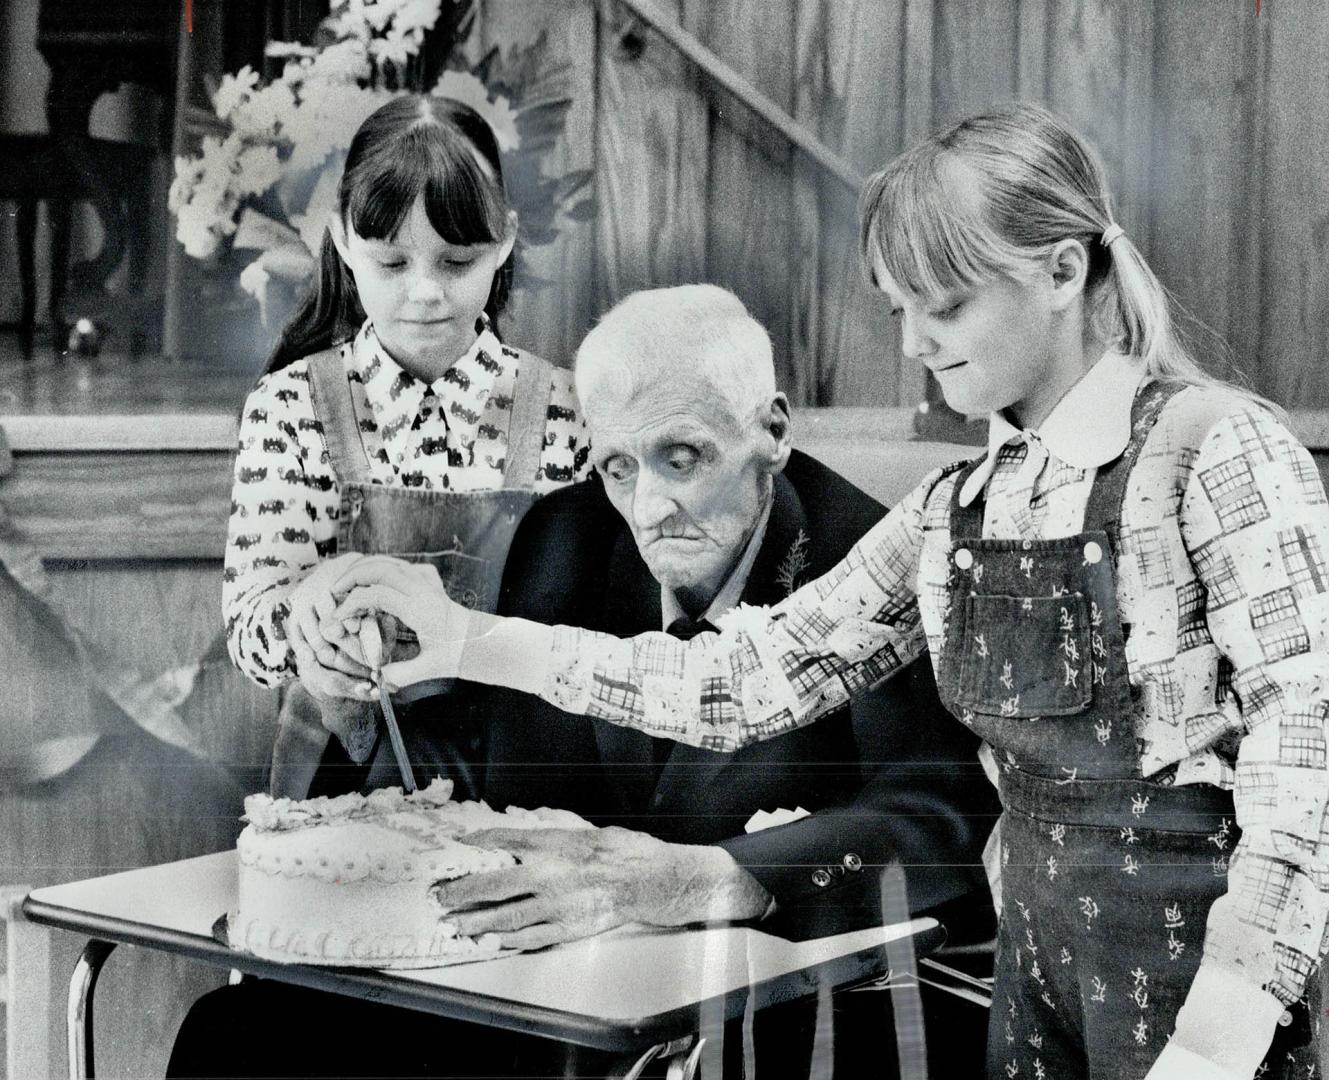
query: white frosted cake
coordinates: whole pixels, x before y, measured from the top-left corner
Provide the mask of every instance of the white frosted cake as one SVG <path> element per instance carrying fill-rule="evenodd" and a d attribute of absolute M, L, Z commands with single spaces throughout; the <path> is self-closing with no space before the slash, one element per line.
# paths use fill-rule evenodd
<path fill-rule="evenodd" d="M 572 812 L 552 809 L 495 811 L 483 802 L 451 802 L 452 782 L 440 779 L 408 796 L 400 788 L 298 801 L 259 794 L 245 798 L 245 828 L 237 841 L 239 868 L 238 909 L 227 918 L 231 945 L 266 959 L 284 962 L 381 968 L 430 967 L 498 955 L 497 937 L 461 938 L 428 894 L 432 882 L 516 865 L 512 854 L 467 845 L 466 835 L 488 828 L 591 828 L 588 822 Z"/>

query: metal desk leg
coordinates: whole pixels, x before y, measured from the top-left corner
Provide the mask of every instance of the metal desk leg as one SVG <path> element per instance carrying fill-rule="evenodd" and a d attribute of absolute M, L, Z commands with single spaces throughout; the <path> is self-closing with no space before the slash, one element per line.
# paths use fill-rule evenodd
<path fill-rule="evenodd" d="M 94 1076 L 93 1013 L 93 996 L 101 968 L 115 947 L 113 943 L 94 939 L 88 942 L 71 976 L 67 1009 L 67 1032 L 69 1080 L 91 1080 Z"/>
<path fill-rule="evenodd" d="M 689 1058 L 688 1051 L 692 1048 L 693 1054 L 689 1056 L 694 1059 L 700 1047 L 700 1042 L 694 1047 L 694 1036 L 689 1035 L 672 1041 L 652 1046 L 645 1051 L 622 1072 L 616 1069 L 610 1073 L 610 1080 L 639 1080 L 647 1065 L 658 1058 L 666 1061 L 671 1080 L 676 1066 Z"/>
<path fill-rule="evenodd" d="M 670 1060 L 667 1073 L 667 1080 L 692 1080 L 696 1078 L 702 1051 L 707 1039 L 703 1037 L 698 1039 L 695 1045 L 685 1054 L 680 1052 Z"/>

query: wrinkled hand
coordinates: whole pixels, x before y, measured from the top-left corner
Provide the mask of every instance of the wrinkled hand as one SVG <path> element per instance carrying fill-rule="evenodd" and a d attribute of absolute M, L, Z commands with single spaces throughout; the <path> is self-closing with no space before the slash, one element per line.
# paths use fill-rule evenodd
<path fill-rule="evenodd" d="M 319 563 L 293 588 L 287 599 L 289 612 L 285 620 L 285 632 L 300 682 L 316 700 L 362 697 L 358 687 L 369 674 L 356 645 L 348 649 L 345 632 L 330 634 L 322 629 L 338 605 L 333 585 L 353 566 L 365 558 L 360 553 L 346 553 Z"/>
<path fill-rule="evenodd" d="M 420 651 L 414 658 L 384 664 L 379 676 L 390 691 L 424 679 L 456 677 L 470 611 L 449 597 L 436 568 L 429 564 L 414 563 L 388 556 L 367 556 L 352 564 L 332 584 L 332 590 L 342 601 L 326 614 L 320 624 L 321 636 L 331 644 L 344 636 L 357 637 L 360 621 L 386 612 L 417 633 Z M 354 689 L 359 697 L 370 697 L 373 689 L 365 683 Z"/>
<path fill-rule="evenodd" d="M 631 922 L 674 927 L 707 920 L 734 920 L 759 917 L 769 903 L 765 890 L 720 847 L 669 844 L 647 834 L 617 827 L 592 830 L 535 829 L 493 829 L 470 834 L 464 840 L 470 845 L 509 851 L 521 861 L 519 866 L 436 883 L 430 893 L 462 935 L 497 933 L 504 948 L 535 949 L 588 936 Z"/>

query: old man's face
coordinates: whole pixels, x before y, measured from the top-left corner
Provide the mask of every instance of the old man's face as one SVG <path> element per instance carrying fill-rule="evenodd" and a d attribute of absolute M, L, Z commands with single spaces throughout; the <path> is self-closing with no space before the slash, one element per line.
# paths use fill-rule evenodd
<path fill-rule="evenodd" d="M 704 378 L 655 379 L 636 389 L 617 379 L 599 379 L 583 404 L 590 428 L 594 460 L 610 500 L 631 528 L 640 553 L 655 579 L 684 598 L 690 596 L 702 608 L 718 591 L 741 556 L 763 510 L 770 488 L 772 439 L 756 414 L 741 418 L 725 394 L 708 385 Z"/>

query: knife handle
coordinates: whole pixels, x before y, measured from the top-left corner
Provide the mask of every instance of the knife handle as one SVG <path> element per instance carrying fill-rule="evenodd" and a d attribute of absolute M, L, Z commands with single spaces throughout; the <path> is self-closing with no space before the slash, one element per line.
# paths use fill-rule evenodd
<path fill-rule="evenodd" d="M 382 634 L 376 619 L 371 617 L 362 620 L 358 633 L 358 639 L 363 653 L 366 666 L 377 676 L 384 662 Z"/>

